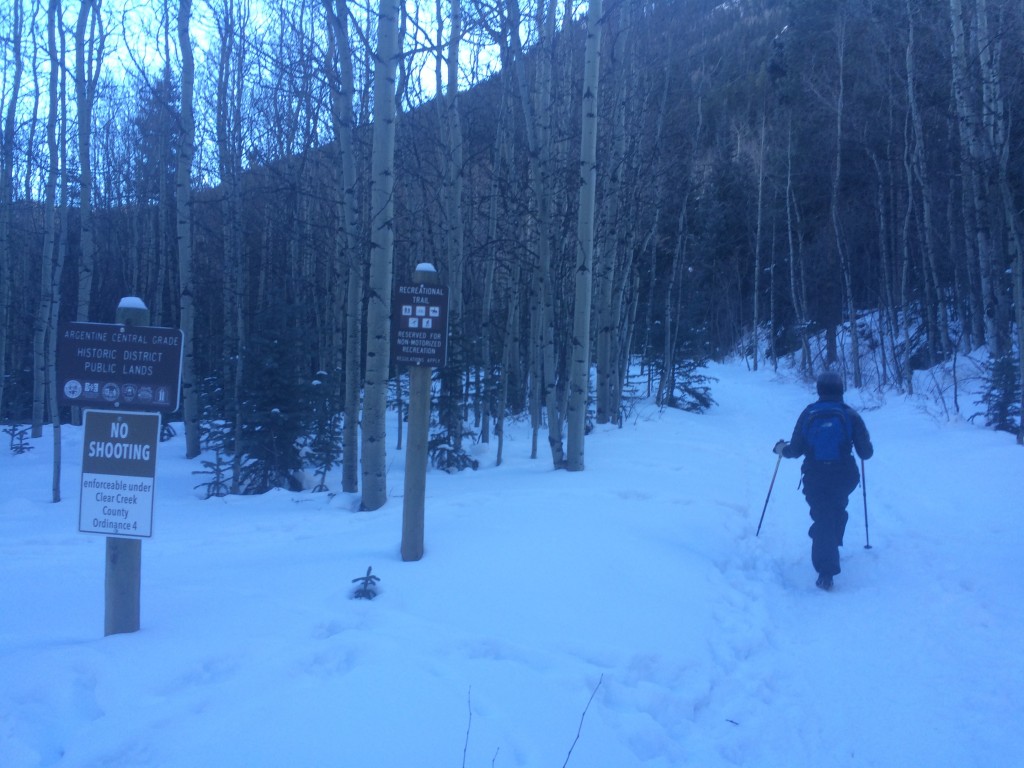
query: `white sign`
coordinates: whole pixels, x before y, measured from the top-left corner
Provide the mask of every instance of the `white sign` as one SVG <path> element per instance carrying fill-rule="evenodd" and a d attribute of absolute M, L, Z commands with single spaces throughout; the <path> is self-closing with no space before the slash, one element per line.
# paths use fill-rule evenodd
<path fill-rule="evenodd" d="M 119 537 L 145 538 L 152 536 L 156 452 L 160 427 L 160 415 L 155 413 L 85 410 L 84 415 L 84 438 L 79 521 L 79 531 Z"/>

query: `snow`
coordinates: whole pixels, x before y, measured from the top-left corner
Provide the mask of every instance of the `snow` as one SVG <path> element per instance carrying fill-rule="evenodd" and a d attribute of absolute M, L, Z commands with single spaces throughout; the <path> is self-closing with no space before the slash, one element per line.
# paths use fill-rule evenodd
<path fill-rule="evenodd" d="M 128 296 L 120 299 L 118 307 L 120 309 L 128 309 L 147 310 L 147 307 L 144 301 L 138 297 Z"/>
<path fill-rule="evenodd" d="M 495 446 L 475 446 L 479 471 L 427 476 L 425 557 L 411 564 L 400 561 L 402 453 L 390 447 L 390 501 L 379 511 L 361 514 L 354 495 L 272 492 L 260 497 L 198 498 L 182 437 L 160 446 L 153 538 L 143 541 L 141 631 L 103 638 L 104 536 L 77 533 L 82 433 L 63 428 L 63 502 L 50 504 L 52 438 L 49 433 L 24 456 L 0 449 L 0 767 L 43 766 L 495 766 L 702 766 L 1009 766 L 1022 764 L 1024 590 L 1020 572 L 1024 452 L 1009 435 L 937 417 L 921 401 L 893 394 L 848 392 L 870 429 L 877 453 L 866 465 L 871 550 L 866 548 L 862 491 L 854 492 L 841 574 L 830 594 L 815 588 L 797 460 L 782 462 L 759 537 L 754 535 L 776 461 L 771 449 L 813 395 L 795 376 L 730 363 L 710 367 L 717 406 L 702 416 L 638 405 L 623 428 L 600 426 L 587 438 L 585 472 L 552 471 L 549 455 L 531 461 L 528 426 L 509 424 L 502 467 L 494 467 Z M 352 600 L 353 582 L 370 568 L 381 579 L 376 600 Z"/>

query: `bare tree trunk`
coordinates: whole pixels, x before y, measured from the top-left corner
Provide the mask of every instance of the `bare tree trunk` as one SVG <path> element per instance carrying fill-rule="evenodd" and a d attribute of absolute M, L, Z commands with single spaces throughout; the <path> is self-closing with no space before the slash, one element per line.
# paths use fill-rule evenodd
<path fill-rule="evenodd" d="M 76 55 L 76 101 L 78 116 L 78 144 L 80 171 L 79 195 L 80 199 L 80 252 L 77 317 L 81 321 L 87 321 L 90 315 L 92 286 L 95 269 L 95 250 L 92 215 L 92 188 L 91 143 L 92 113 L 102 64 L 105 38 L 100 13 L 100 0 L 82 0 L 75 33 Z"/>
<path fill-rule="evenodd" d="M 907 12 L 908 34 L 905 56 L 907 75 L 907 97 L 913 131 L 913 140 L 911 149 L 912 167 L 920 189 L 922 212 L 923 243 L 925 254 L 925 265 L 935 300 L 935 312 L 928 313 L 937 332 L 943 359 L 949 359 L 951 352 L 948 331 L 950 318 L 941 285 L 937 262 L 932 211 L 932 193 L 926 161 L 924 130 L 917 99 L 915 51 L 914 18 L 910 0 L 906 0 L 905 7 Z M 908 188 L 912 189 L 913 179 L 908 177 Z"/>
<path fill-rule="evenodd" d="M 590 374 L 590 346 L 591 305 L 593 290 L 593 269 L 597 164 L 598 98 L 602 33 L 604 25 L 602 0 L 591 0 L 589 4 L 585 53 L 585 67 L 583 83 L 581 140 L 579 170 L 579 204 L 577 224 L 577 254 L 575 276 L 575 307 L 571 355 L 572 359 L 569 389 L 567 448 L 566 468 L 571 471 L 582 471 L 584 467 L 584 451 L 586 416 Z"/>
<path fill-rule="evenodd" d="M 890 352 L 895 360 L 898 348 L 898 308 L 895 303 L 892 286 L 892 254 L 890 235 L 889 197 L 886 192 L 886 176 L 878 156 L 871 152 L 870 156 L 874 166 L 877 180 L 876 191 L 876 204 L 880 273 L 879 278 L 880 314 L 879 351 L 881 375 L 879 385 L 884 387 L 890 383 L 890 375 L 888 363 Z M 897 385 L 902 387 L 902 382 L 897 369 L 894 373 Z M 889 353 L 886 349 L 887 340 L 890 346 Z"/>
<path fill-rule="evenodd" d="M 492 333 L 495 322 L 494 311 L 495 278 L 500 250 L 498 243 L 499 203 L 499 191 L 504 188 L 511 169 L 509 150 L 511 139 L 509 121 L 511 108 L 508 78 L 503 72 L 501 76 L 502 90 L 500 113 L 495 143 L 487 226 L 489 245 L 486 258 L 483 304 L 481 362 L 484 369 L 484 394 L 481 412 L 481 442 L 489 443 L 489 423 L 493 414 L 498 421 L 495 428 L 498 433 L 498 464 L 500 459 L 503 440 L 500 432 L 507 395 L 508 380 L 507 353 L 503 359 L 500 378 L 503 395 L 497 403 L 496 380 L 492 348 Z M 506 354 L 510 341 L 511 329 L 506 327 L 504 341 Z M 515 293 L 509 300 L 518 299 L 519 286 L 517 281 L 511 285 Z"/>
<path fill-rule="evenodd" d="M 631 111 L 635 103 L 641 100 L 638 94 L 643 79 L 637 71 L 636 59 L 627 56 L 635 24 L 632 4 L 622 4 L 603 11 L 610 20 L 604 24 L 614 24 L 608 71 L 614 73 L 611 83 L 611 147 L 602 163 L 606 168 L 602 207 L 595 228 L 601 234 L 594 247 L 594 304 L 593 319 L 597 327 L 592 335 L 595 359 L 595 415 L 598 425 L 617 421 L 623 376 L 620 354 L 627 331 L 623 314 L 625 292 L 631 288 L 637 222 L 642 218 L 636 212 L 636 195 L 627 187 L 637 176 L 635 164 L 638 150 L 630 147 L 628 122 L 639 110 Z"/>
<path fill-rule="evenodd" d="M 180 0 L 177 28 L 179 49 L 182 61 L 181 82 L 181 131 L 176 171 L 177 243 L 178 254 L 180 326 L 184 336 L 184 351 L 182 367 L 182 405 L 186 443 L 186 458 L 194 458 L 200 454 L 199 414 L 195 367 L 195 290 L 192 273 L 192 214 L 191 169 L 194 152 L 195 124 L 193 110 L 194 61 L 189 30 L 192 0 Z"/>
<path fill-rule="evenodd" d="M 952 40 L 952 83 L 963 165 L 965 170 L 965 193 L 970 209 L 967 217 L 978 261 L 978 274 L 982 296 L 982 314 L 984 321 L 985 341 L 993 358 L 1000 357 L 1001 335 L 997 326 L 997 267 L 995 261 L 995 248 L 989 222 L 987 201 L 989 192 L 985 171 L 988 165 L 988 157 L 983 137 L 983 115 L 979 114 L 981 103 L 979 99 L 973 99 L 969 76 L 967 43 L 962 0 L 949 0 Z M 978 41 L 974 49 L 990 41 Z M 982 16 L 985 10 L 979 6 L 977 13 Z"/>
<path fill-rule="evenodd" d="M 454 402 L 461 402 L 460 383 L 466 361 L 465 353 L 469 342 L 464 327 L 464 304 L 463 289 L 465 269 L 464 241 L 465 237 L 462 204 L 463 182 L 463 141 L 458 92 L 461 37 L 463 33 L 461 0 L 449 0 L 451 26 L 447 47 L 442 39 L 443 23 L 437 23 L 437 100 L 441 133 L 441 202 L 444 212 L 443 235 L 448 267 L 449 307 L 449 337 L 455 342 L 449 346 L 449 361 L 442 377 L 444 396 Z M 448 423 L 442 424 L 457 452 L 462 449 L 463 417 L 461 407 L 445 409 Z M 446 66 L 442 78 L 442 58 Z M 441 18 L 440 0 L 437 14 Z"/>
<path fill-rule="evenodd" d="M 663 196 L 668 158 L 659 151 L 654 169 L 654 180 L 655 188 L 653 197 L 656 205 L 647 238 L 650 260 L 647 269 L 648 292 L 645 304 L 644 337 L 642 344 L 641 354 L 645 359 L 652 348 L 651 333 L 654 327 L 655 301 L 655 290 L 657 283 L 657 268 L 660 240 L 660 225 L 664 205 Z M 673 37 L 669 36 L 668 43 L 670 47 L 662 77 L 661 92 L 653 137 L 653 147 L 661 146 L 670 89 L 672 66 Z M 652 376 L 654 369 L 653 364 L 649 369 L 647 392 L 648 397 L 652 392 Z M 655 402 L 661 402 L 660 393 Z"/>
<path fill-rule="evenodd" d="M 4 401 L 8 347 L 11 294 L 11 262 L 12 258 L 10 241 L 11 213 L 14 191 L 13 176 L 15 131 L 17 126 L 17 107 L 21 94 L 21 81 L 24 69 L 24 61 L 22 51 L 22 39 L 24 22 L 22 0 L 12 0 L 11 17 L 11 53 L 13 69 L 10 79 L 0 147 L 0 414 L 4 413 Z"/>
<path fill-rule="evenodd" d="M 61 173 L 59 198 L 60 218 L 58 225 L 59 235 L 52 272 L 50 314 L 47 329 L 47 397 L 51 423 L 53 446 L 53 460 L 51 494 L 53 503 L 61 502 L 61 465 L 62 457 L 61 420 L 58 405 L 56 366 L 57 333 L 59 314 L 62 302 L 60 289 L 68 247 L 68 173 Z M 61 112 L 58 143 L 61 149 L 61 169 L 68 168 L 67 148 L 67 125 L 66 70 L 62 69 L 62 79 L 60 104 Z"/>
<path fill-rule="evenodd" d="M 521 297 L 523 291 L 520 266 L 517 264 L 513 266 L 511 280 L 511 295 L 509 299 L 505 328 L 505 344 L 502 357 L 502 374 L 501 388 L 497 404 L 497 422 L 495 430 L 498 438 L 498 444 L 496 452 L 496 465 L 500 466 L 502 462 L 504 442 L 504 419 L 508 401 L 509 379 L 509 373 L 512 363 L 513 351 L 518 351 L 520 347 L 519 328 Z"/>
<path fill-rule="evenodd" d="M 767 116 L 762 112 L 758 144 L 758 154 L 755 160 L 757 179 L 757 203 L 754 254 L 753 307 L 753 315 L 752 319 L 753 331 L 753 357 L 752 366 L 754 371 L 758 370 L 759 356 L 759 326 L 761 321 L 760 300 L 761 284 L 762 236 L 764 209 L 764 202 L 766 131 Z"/>
<path fill-rule="evenodd" d="M 675 400 L 675 344 L 677 336 L 678 313 L 675 302 L 675 297 L 685 263 L 689 236 L 688 213 L 689 193 L 683 195 L 677 223 L 676 240 L 668 273 L 668 283 L 665 294 L 663 314 L 663 335 L 662 372 L 655 401 L 660 405 L 673 405 Z"/>
<path fill-rule="evenodd" d="M 401 5 L 397 0 L 380 0 L 378 15 L 378 45 L 374 69 L 374 109 L 371 208 L 369 295 L 368 299 L 364 414 L 362 436 L 362 509 L 371 511 L 381 508 L 387 501 L 386 431 L 385 425 L 389 369 L 390 321 L 394 248 L 394 168 L 396 105 L 396 70 L 401 53 L 400 24 Z"/>
<path fill-rule="evenodd" d="M 840 203 L 839 199 L 842 175 L 842 155 L 843 125 L 845 101 L 846 29 L 846 20 L 841 11 L 837 32 L 838 90 L 835 107 L 836 113 L 835 153 L 830 202 L 830 213 L 838 258 L 843 281 L 843 293 L 846 312 L 850 325 L 850 335 L 849 339 L 854 386 L 861 387 L 862 381 L 856 308 L 853 303 L 852 280 L 852 270 L 846 250 L 840 215 Z"/>
<path fill-rule="evenodd" d="M 785 206 L 787 221 L 787 235 L 789 266 L 789 280 L 790 294 L 801 344 L 802 357 L 801 370 L 811 371 L 812 361 L 808 337 L 807 304 L 803 274 L 803 256 L 799 232 L 800 220 L 794 197 L 792 160 L 793 156 L 792 137 L 792 128 L 791 123 L 788 131 L 787 154 L 786 201 Z"/>
<path fill-rule="evenodd" d="M 352 55 L 348 31 L 348 0 L 338 0 L 336 11 L 331 0 L 324 0 L 328 21 L 329 40 L 332 50 L 327 69 L 331 90 L 333 127 L 339 155 L 339 203 L 343 232 L 339 268 L 345 271 L 346 292 L 343 315 L 338 322 L 344 329 L 344 410 L 342 474 L 343 492 L 357 493 L 359 485 L 359 428 L 361 369 L 362 294 L 363 288 L 362 260 L 359 254 L 359 216 L 354 149 L 353 105 L 354 101 L 354 79 Z"/>
<path fill-rule="evenodd" d="M 526 70 L 520 35 L 521 16 L 518 0 L 509 0 L 512 64 L 517 77 L 531 168 L 530 179 L 536 205 L 538 258 L 535 277 L 535 308 L 541 315 L 541 325 L 535 338 L 540 350 L 540 377 L 538 382 L 547 416 L 548 440 L 554 468 L 563 468 L 565 463 L 562 435 L 563 416 L 558 399 L 558 376 L 556 347 L 552 266 L 553 236 L 551 191 L 549 181 L 552 148 L 549 123 L 536 121 Z M 547 56 L 541 54 L 536 75 L 536 97 L 543 120 L 550 120 L 552 77 L 550 62 Z M 540 13 L 545 38 L 549 43 L 553 36 L 553 8 L 547 7 Z"/>
<path fill-rule="evenodd" d="M 45 416 L 47 363 L 46 358 L 48 324 L 51 314 L 51 305 L 55 302 L 53 278 L 55 271 L 57 235 L 57 185 L 61 159 L 57 133 L 58 120 L 60 113 L 60 85 L 63 33 L 59 18 L 60 0 L 50 0 L 47 18 L 47 50 L 50 58 L 46 131 L 48 154 L 48 168 L 45 187 L 43 257 L 40 272 L 41 277 L 33 332 L 33 385 L 32 438 L 41 438 Z"/>
<path fill-rule="evenodd" d="M 235 495 L 241 491 L 241 471 L 245 448 L 242 437 L 243 397 L 242 387 L 245 375 L 245 351 L 248 339 L 246 295 L 248 284 L 246 266 L 243 262 L 243 206 L 241 190 L 243 141 L 242 134 L 242 104 L 244 96 L 247 47 L 246 29 L 249 16 L 248 0 L 237 3 L 229 0 L 222 7 L 222 15 L 217 19 L 220 38 L 220 56 L 218 62 L 216 125 L 218 164 L 221 177 L 224 280 L 222 294 L 224 330 L 224 390 L 227 394 L 224 418 L 232 424 L 232 465 L 230 489 Z"/>
<path fill-rule="evenodd" d="M 1013 284 L 1014 324 L 1016 328 L 1017 360 L 1017 385 L 1020 392 L 1020 400 L 1018 404 L 1018 427 L 1016 440 L 1019 445 L 1024 445 L 1024 236 L 1022 236 L 1020 216 L 1014 205 L 1014 197 L 1010 182 L 1010 161 L 1009 142 L 1004 142 L 1000 153 L 999 168 L 1000 190 L 1007 224 L 1009 244 L 1014 255 L 1013 264 Z"/>

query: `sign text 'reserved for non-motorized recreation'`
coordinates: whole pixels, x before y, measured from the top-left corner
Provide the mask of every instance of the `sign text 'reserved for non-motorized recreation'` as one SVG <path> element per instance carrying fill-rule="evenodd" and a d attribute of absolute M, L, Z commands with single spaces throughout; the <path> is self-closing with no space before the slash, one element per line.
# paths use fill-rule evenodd
<path fill-rule="evenodd" d="M 441 367 L 445 366 L 447 346 L 448 286 L 419 284 L 403 284 L 396 287 L 392 325 L 392 359 L 399 364 L 418 366 Z"/>

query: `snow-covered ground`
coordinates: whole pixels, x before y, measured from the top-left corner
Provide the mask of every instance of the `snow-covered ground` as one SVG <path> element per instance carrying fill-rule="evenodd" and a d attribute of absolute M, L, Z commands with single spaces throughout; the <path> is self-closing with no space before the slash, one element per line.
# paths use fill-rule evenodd
<path fill-rule="evenodd" d="M 530 461 L 527 427 L 510 425 L 502 467 L 494 467 L 494 448 L 479 449 L 480 471 L 427 475 L 426 556 L 415 564 L 400 561 L 403 455 L 390 449 L 390 502 L 380 511 L 358 514 L 356 496 L 303 493 L 201 500 L 180 438 L 159 447 L 154 535 L 143 542 L 141 631 L 104 637 L 104 536 L 77 533 L 82 431 L 64 428 L 63 502 L 51 504 L 50 433 L 21 457 L 0 449 L 0 766 L 236 767 L 578 766 L 582 768 L 649 766 L 944 766 L 989 768 L 1024 764 L 1024 580 L 1022 576 L 1024 452 L 1009 435 L 934 417 L 917 400 L 852 392 L 847 398 L 865 417 L 877 451 L 866 467 L 871 549 L 866 550 L 862 491 L 853 494 L 842 571 L 831 594 L 815 589 L 797 460 L 782 463 L 759 538 L 754 535 L 776 461 L 770 447 L 789 432 L 814 388 L 789 374 L 749 373 L 741 363 L 713 366 L 715 407 L 703 416 L 639 405 L 624 428 L 600 427 L 587 440 L 585 472 L 552 471 L 548 454 Z M 382 582 L 375 601 L 351 599 L 353 580 L 371 566 Z"/>

